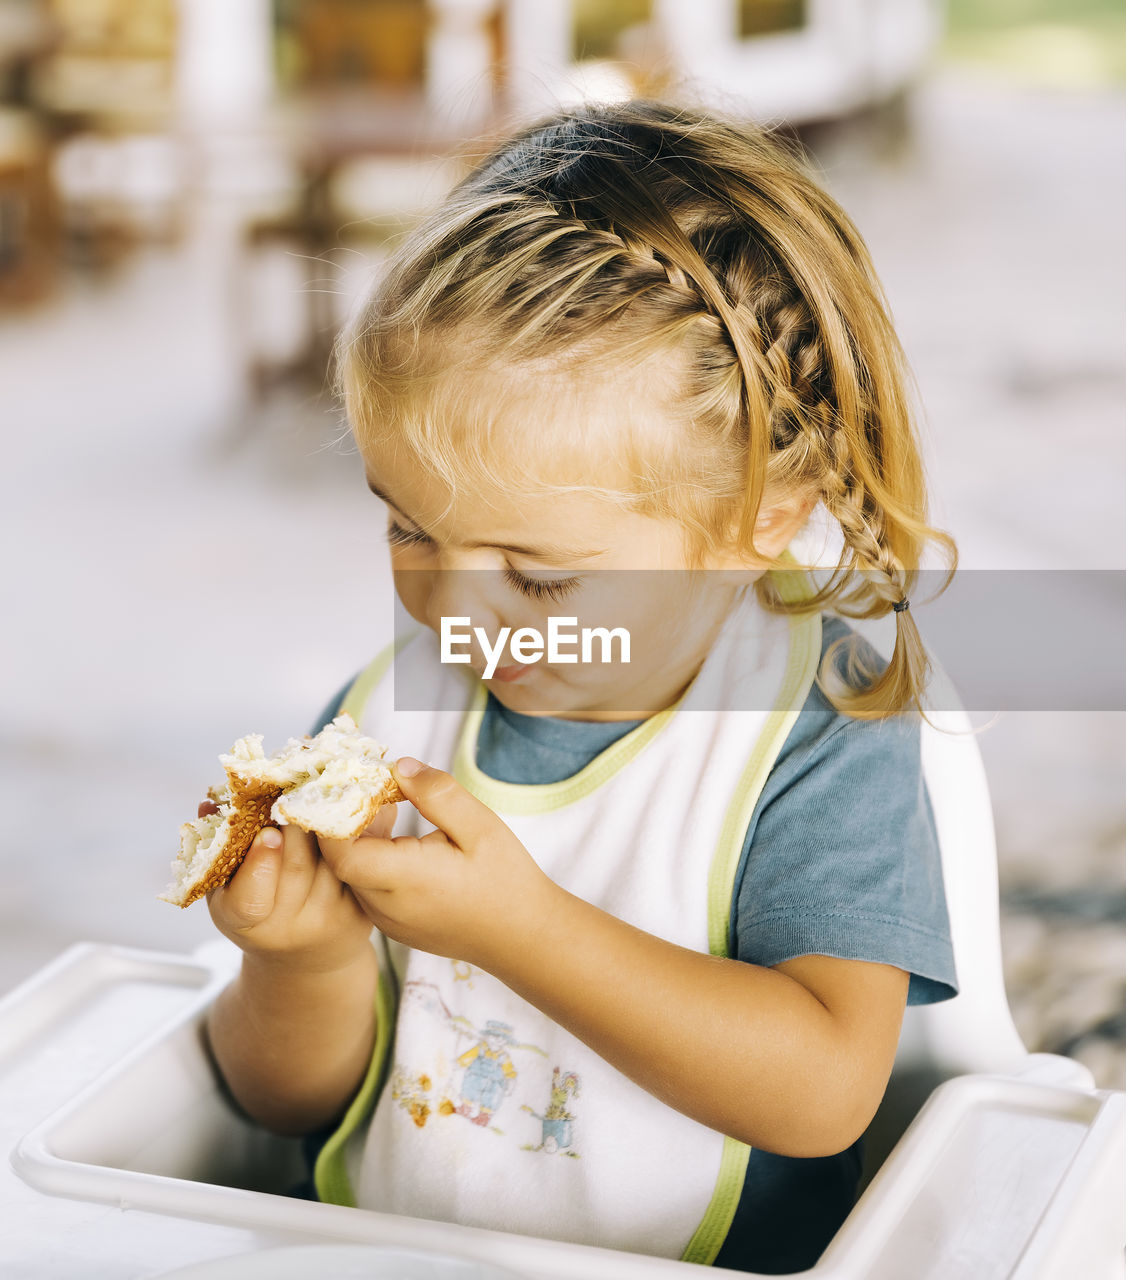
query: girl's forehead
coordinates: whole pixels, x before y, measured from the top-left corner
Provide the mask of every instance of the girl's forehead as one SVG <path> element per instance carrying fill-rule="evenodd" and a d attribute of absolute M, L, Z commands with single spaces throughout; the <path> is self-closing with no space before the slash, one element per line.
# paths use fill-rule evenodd
<path fill-rule="evenodd" d="M 593 552 L 619 529 L 627 514 L 619 497 L 586 474 L 586 479 L 546 459 L 535 460 L 535 466 L 520 466 L 502 453 L 481 460 L 482 465 L 459 467 L 462 459 L 444 459 L 452 474 L 439 476 L 428 458 L 389 448 L 378 455 L 364 454 L 369 488 L 399 514 L 428 533 L 441 533 L 462 542 L 502 545 L 550 554 Z"/>
<path fill-rule="evenodd" d="M 602 365 L 561 366 L 545 361 L 504 368 L 456 366 L 422 382 L 390 408 L 382 429 L 357 434 L 372 479 L 380 472 L 422 471 L 427 478 L 445 483 L 451 494 L 472 493 L 480 500 L 510 505 L 512 501 L 585 491 L 591 498 L 599 491 L 618 499 L 637 494 L 639 461 L 667 437 L 670 420 L 665 379 L 653 371 L 623 370 L 615 373 Z"/>
<path fill-rule="evenodd" d="M 683 426 L 674 411 L 681 370 L 677 359 L 615 360 L 603 350 L 590 359 L 494 360 L 460 358 L 455 345 L 416 366 L 421 376 L 399 382 L 399 392 L 377 405 L 373 396 L 355 430 L 372 488 L 390 498 L 392 509 L 427 535 L 464 547 L 491 546 L 534 548 L 546 563 L 582 562 L 594 568 L 626 560 L 676 562 L 683 556 L 684 530 L 678 521 L 645 513 L 655 477 L 666 474 L 664 456 L 683 445 Z"/>
<path fill-rule="evenodd" d="M 613 488 L 616 476 L 612 461 L 585 458 L 586 465 L 553 465 L 550 459 L 533 457 L 515 473 L 511 458 L 485 459 L 486 467 L 472 467 L 447 479 L 440 477 L 426 459 L 389 444 L 383 451 L 364 450 L 369 487 L 388 502 L 394 516 L 438 541 L 467 550 L 488 547 L 551 565 L 590 568 L 678 566 L 684 554 L 684 530 L 675 522 L 645 514 L 637 509 L 637 495 L 629 487 Z"/>

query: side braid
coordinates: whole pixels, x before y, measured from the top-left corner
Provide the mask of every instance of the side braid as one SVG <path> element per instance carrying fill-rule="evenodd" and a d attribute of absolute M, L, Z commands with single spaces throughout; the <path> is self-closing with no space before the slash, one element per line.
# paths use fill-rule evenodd
<path fill-rule="evenodd" d="M 896 431 L 897 405 L 880 403 L 878 380 L 862 344 L 854 340 L 833 359 L 831 329 L 773 247 L 745 238 L 734 244 L 726 227 L 716 232 L 707 256 L 719 263 L 717 273 L 738 305 L 740 319 L 750 310 L 756 322 L 747 329 L 761 343 L 770 421 L 770 452 L 766 469 L 767 483 L 781 491 L 812 490 L 841 529 L 843 545 L 837 567 L 804 607 L 817 609 L 829 603 L 843 616 L 874 619 L 895 610 L 896 641 L 890 662 L 881 670 L 864 667 L 852 646 L 844 680 L 838 675 L 837 656 L 848 641 L 840 641 L 826 656 L 820 679 L 823 690 L 840 709 L 857 718 L 876 718 L 911 707 L 922 711 L 920 696 L 929 679 L 930 665 L 916 625 L 905 606 L 916 581 L 921 545 L 927 537 L 942 545 L 950 560 L 949 583 L 957 557 L 951 538 L 925 525 L 921 465 L 909 432 Z M 902 355 L 873 277 L 868 314 L 883 341 L 879 345 L 894 364 Z M 772 579 L 760 578 L 755 587 L 763 606 L 788 613 Z M 854 265 L 868 261 L 858 236 L 849 250 Z M 839 395 L 843 368 L 854 371 L 847 398 Z M 897 491 L 918 494 L 914 511 L 897 495 Z M 841 213 L 838 230 L 845 235 L 850 225 Z"/>

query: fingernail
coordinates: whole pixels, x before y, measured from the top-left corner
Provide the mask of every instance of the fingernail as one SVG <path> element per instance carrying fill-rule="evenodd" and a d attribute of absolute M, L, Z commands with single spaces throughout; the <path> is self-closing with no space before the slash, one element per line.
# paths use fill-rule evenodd
<path fill-rule="evenodd" d="M 426 767 L 421 761 L 409 756 L 401 757 L 396 763 L 395 770 L 400 776 L 407 777 L 413 777 Z"/>
<path fill-rule="evenodd" d="M 283 840 L 281 832 L 276 829 L 271 827 L 267 827 L 262 830 L 260 837 L 263 844 L 271 848 L 277 848 L 281 847 Z"/>

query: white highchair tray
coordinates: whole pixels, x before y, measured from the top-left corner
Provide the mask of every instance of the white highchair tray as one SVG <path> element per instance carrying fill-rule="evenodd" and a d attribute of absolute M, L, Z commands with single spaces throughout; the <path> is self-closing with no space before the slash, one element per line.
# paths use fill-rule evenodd
<path fill-rule="evenodd" d="M 75 1201 L 113 1205 L 179 1234 L 179 1261 L 196 1261 L 181 1279 L 223 1280 L 289 1272 L 238 1270 L 237 1258 L 280 1246 L 325 1247 L 325 1240 L 365 1247 L 377 1257 L 405 1250 L 462 1262 L 448 1280 L 491 1280 L 499 1267 L 527 1280 L 572 1280 L 582 1274 L 605 1280 L 655 1280 L 700 1272 L 691 1264 L 312 1202 L 284 1195 L 304 1174 L 297 1140 L 276 1138 L 242 1120 L 224 1098 L 205 1052 L 201 1032 L 204 1011 L 233 972 L 230 953 L 212 947 L 203 960 L 85 944 L 71 950 L 0 1004 L 0 1082 L 5 1100 L 4 1132 L 19 1178 L 0 1182 L 2 1214 L 22 1200 L 49 1230 L 51 1202 L 30 1189 Z M 1030 1280 L 1101 1280 L 1123 1237 L 1121 1203 L 1126 1203 L 1126 1096 L 1038 1083 L 1025 1078 L 977 1075 L 951 1079 L 933 1093 L 820 1261 L 806 1276 L 818 1280 Z M 129 1272 L 86 1266 L 83 1275 L 166 1275 L 169 1252 L 134 1248 Z M 0 1243 L 0 1273 L 33 1276 L 64 1272 L 6 1269 Z M 99 1233 L 98 1248 L 124 1236 Z M 25 1229 L 24 1261 L 35 1248 Z M 712 1275 L 746 1275 L 712 1267 Z"/>
<path fill-rule="evenodd" d="M 491 1265 L 455 1258 L 357 1245 L 308 1245 L 221 1258 L 169 1272 L 151 1280 L 307 1280 L 318 1276 L 325 1280 L 520 1280 L 510 1271 L 503 1271 Z"/>

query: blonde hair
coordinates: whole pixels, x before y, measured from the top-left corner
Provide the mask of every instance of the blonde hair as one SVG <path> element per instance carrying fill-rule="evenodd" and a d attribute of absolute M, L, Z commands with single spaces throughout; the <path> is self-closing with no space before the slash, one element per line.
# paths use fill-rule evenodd
<path fill-rule="evenodd" d="M 810 612 L 827 606 L 850 618 L 881 618 L 913 590 L 924 543 L 935 540 L 947 552 L 952 576 L 957 554 L 950 536 L 928 525 L 921 453 L 907 394 L 908 368 L 867 250 L 854 224 L 808 173 L 796 151 L 765 131 L 686 108 L 636 101 L 564 111 L 509 137 L 470 172 L 407 242 L 339 341 L 340 383 L 357 435 L 395 441 L 451 485 L 486 482 L 499 409 L 464 402 L 459 439 L 452 440 L 450 400 L 467 381 L 451 369 L 570 371 L 675 353 L 670 409 L 675 426 L 615 441 L 630 460 L 632 487 L 620 496 L 637 512 L 679 520 L 697 554 L 728 544 L 734 526 L 739 549 L 758 559 L 753 534 L 764 493 L 806 493 L 822 502 L 844 538 L 838 564 L 810 599 L 787 603 L 768 573 L 754 584 L 761 605 L 776 613 Z M 853 651 L 845 680 L 837 665 L 838 643 L 827 655 L 818 681 L 836 708 L 856 718 L 877 719 L 920 707 L 930 665 L 910 610 L 900 610 L 893 653 L 884 670 L 865 669 Z M 541 461 L 547 444 L 538 440 L 521 453 Z"/>

